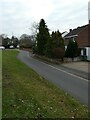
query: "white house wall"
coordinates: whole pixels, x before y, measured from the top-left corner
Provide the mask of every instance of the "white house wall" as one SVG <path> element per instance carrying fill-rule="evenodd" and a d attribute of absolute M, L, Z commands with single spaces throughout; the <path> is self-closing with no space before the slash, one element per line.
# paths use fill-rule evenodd
<path fill-rule="evenodd" d="M 89 60 L 90 62 L 90 47 L 86 47 L 86 52 L 87 60 Z"/>
<path fill-rule="evenodd" d="M 87 60 L 90 60 L 90 48 L 88 48 L 88 53 Z"/>

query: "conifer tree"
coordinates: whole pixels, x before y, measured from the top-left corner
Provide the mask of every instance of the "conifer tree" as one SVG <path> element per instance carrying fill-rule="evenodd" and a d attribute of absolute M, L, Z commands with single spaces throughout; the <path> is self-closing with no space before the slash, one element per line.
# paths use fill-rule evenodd
<path fill-rule="evenodd" d="M 52 32 L 52 36 L 51 34 L 53 43 L 54 44 L 54 48 L 59 48 L 59 47 L 64 49 L 64 41 L 60 32 L 59 33 L 59 29 L 58 31 Z"/>
<path fill-rule="evenodd" d="M 50 38 L 49 29 L 48 29 L 44 19 L 41 19 L 39 25 L 39 31 L 37 35 L 37 53 L 41 55 L 45 55 L 46 47 L 47 42 Z"/>
<path fill-rule="evenodd" d="M 66 57 L 72 58 L 73 61 L 73 58 L 77 56 L 78 52 L 78 45 L 76 41 L 71 39 L 70 38 L 69 43 L 67 47 L 66 53 Z"/>

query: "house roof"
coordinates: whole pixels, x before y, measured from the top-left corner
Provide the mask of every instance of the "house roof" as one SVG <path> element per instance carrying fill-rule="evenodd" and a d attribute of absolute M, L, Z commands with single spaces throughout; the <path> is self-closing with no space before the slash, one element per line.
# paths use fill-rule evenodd
<path fill-rule="evenodd" d="M 76 36 L 84 29 L 88 26 L 88 24 L 80 27 L 78 27 L 76 28 L 72 30 L 71 28 L 70 32 L 64 37 L 66 38 L 73 37 L 71 36 Z"/>
<path fill-rule="evenodd" d="M 65 32 L 61 33 L 63 38 L 65 36 L 69 33 L 67 31 L 66 30 Z"/>

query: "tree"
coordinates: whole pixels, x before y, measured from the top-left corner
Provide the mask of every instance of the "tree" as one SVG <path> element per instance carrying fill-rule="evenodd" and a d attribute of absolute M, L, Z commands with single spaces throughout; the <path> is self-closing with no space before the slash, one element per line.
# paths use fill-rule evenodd
<path fill-rule="evenodd" d="M 49 38 L 45 47 L 46 48 L 45 51 L 45 55 L 48 57 L 53 57 L 53 43 L 51 38 Z"/>
<path fill-rule="evenodd" d="M 56 32 L 52 32 L 50 39 L 48 39 L 46 46 L 46 52 L 45 52 L 48 57 L 54 57 L 63 59 L 65 53 L 64 40 L 62 37 L 61 33 L 58 31 L 54 31 Z M 56 53 L 57 50 L 58 53 Z"/>
<path fill-rule="evenodd" d="M 0 36 L 3 38 L 8 38 L 8 35 L 6 34 L 1 34 Z"/>
<path fill-rule="evenodd" d="M 39 26 L 38 23 L 34 22 L 33 23 L 30 29 L 31 29 L 32 34 L 34 42 L 36 39 L 36 38 L 38 31 Z"/>
<path fill-rule="evenodd" d="M 66 57 L 68 57 L 72 58 L 73 61 L 73 58 L 77 56 L 78 54 L 78 45 L 76 41 L 71 39 L 70 38 L 69 43 L 67 47 L 66 53 Z"/>
<path fill-rule="evenodd" d="M 16 37 L 12 36 L 11 40 L 11 44 L 15 47 L 13 48 L 17 48 L 17 46 L 19 43 L 18 39 Z"/>
<path fill-rule="evenodd" d="M 31 40 L 31 36 L 24 34 L 20 37 L 20 47 L 23 48 L 32 48 L 33 45 L 33 41 Z"/>
<path fill-rule="evenodd" d="M 49 44 L 50 47 L 50 50 L 52 57 L 57 58 L 63 59 L 65 52 L 64 41 L 60 32 L 58 31 L 60 30 L 54 32 L 54 30 L 51 35 L 51 42 L 49 42 L 50 46 Z"/>
<path fill-rule="evenodd" d="M 10 40 L 7 36 L 7 38 L 2 38 L 2 46 L 6 47 L 4 48 L 9 48 L 10 44 Z"/>
<path fill-rule="evenodd" d="M 41 19 L 39 25 L 39 32 L 37 34 L 37 40 L 36 38 L 37 42 L 37 50 L 38 54 L 43 55 L 45 55 L 46 50 L 46 46 L 47 42 L 50 38 L 49 29 L 48 29 L 46 24 L 44 20 L 45 19 Z"/>
<path fill-rule="evenodd" d="M 64 44 L 64 39 L 62 37 L 61 33 L 59 31 L 59 30 L 51 33 L 53 34 L 51 35 L 54 46 L 54 48 L 58 48 L 59 47 L 64 49 L 65 45 Z"/>

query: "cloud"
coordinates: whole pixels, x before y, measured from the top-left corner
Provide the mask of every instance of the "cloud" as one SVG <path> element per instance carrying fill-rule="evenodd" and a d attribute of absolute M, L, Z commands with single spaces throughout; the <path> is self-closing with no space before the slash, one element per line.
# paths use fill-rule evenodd
<path fill-rule="evenodd" d="M 80 26 L 81 26 L 88 23 L 88 18 L 87 20 L 88 16 L 87 15 L 88 11 L 87 9 L 88 1 L 86 0 L 87 1 L 75 0 L 72 1 L 68 0 L 69 1 L 68 3 L 63 0 L 62 2 L 64 3 L 60 5 L 60 4 L 55 4 L 56 8 L 54 12 L 51 14 L 47 20 L 48 22 L 48 24 L 52 30 L 55 30 L 55 28 L 58 29 L 63 32 L 65 30 L 69 30 L 70 28 L 74 28 Z M 58 3 L 60 1 L 56 2 Z M 55 24 L 52 24 L 53 23 Z"/>
<path fill-rule="evenodd" d="M 0 3 L 0 18 L 2 18 L 0 21 L 0 26 L 2 26 L 2 29 L 0 29 L 0 33 L 6 33 L 10 35 L 11 35 L 12 32 L 14 32 L 14 34 L 19 36 L 20 35 L 24 33 L 26 33 L 30 34 L 30 30 L 28 29 L 34 21 L 39 22 L 41 18 L 43 18 L 45 19 L 48 26 L 51 30 L 55 30 L 60 29 L 60 31 L 64 31 L 75 27 L 79 25 L 87 24 L 88 20 L 87 19 L 88 11 L 87 13 L 88 7 L 88 0 L 83 1 L 81 0 L 1 0 Z"/>

